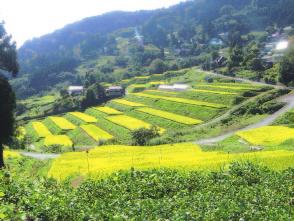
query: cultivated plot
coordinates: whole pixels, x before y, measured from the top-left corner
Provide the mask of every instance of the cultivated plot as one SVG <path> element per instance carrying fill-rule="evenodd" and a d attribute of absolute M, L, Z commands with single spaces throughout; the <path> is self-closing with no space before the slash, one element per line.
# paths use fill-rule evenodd
<path fill-rule="evenodd" d="M 165 111 L 163 111 L 151 108 L 145 107 L 146 108 L 141 108 L 137 109 L 137 111 L 145 113 L 156 116 L 170 120 L 183 124 L 190 125 L 194 125 L 202 123 L 203 121 L 180 115 Z"/>

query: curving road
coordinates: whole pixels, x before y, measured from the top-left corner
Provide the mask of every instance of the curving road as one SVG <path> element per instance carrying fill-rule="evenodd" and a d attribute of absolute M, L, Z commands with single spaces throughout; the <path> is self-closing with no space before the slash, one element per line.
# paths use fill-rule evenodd
<path fill-rule="evenodd" d="M 294 108 L 294 93 L 291 93 L 278 98 L 279 101 L 284 102 L 287 104 L 282 108 L 273 114 L 267 117 L 259 122 L 256 123 L 248 126 L 242 129 L 237 130 L 226 133 L 222 135 L 206 139 L 204 139 L 194 142 L 195 143 L 201 145 L 216 143 L 222 141 L 238 132 L 246 130 L 258 128 L 263 126 L 267 126 L 271 124 L 278 118 L 285 113 L 289 111 L 293 108 Z"/>
<path fill-rule="evenodd" d="M 209 75 L 211 75 L 228 79 L 239 81 L 243 82 L 248 83 L 264 86 L 270 86 L 275 88 L 280 89 L 284 88 L 293 89 L 293 87 L 288 87 L 284 85 L 276 85 L 263 82 L 256 81 L 242 78 L 238 77 L 229 76 L 213 72 L 201 70 L 202 69 L 196 69 L 203 72 Z"/>

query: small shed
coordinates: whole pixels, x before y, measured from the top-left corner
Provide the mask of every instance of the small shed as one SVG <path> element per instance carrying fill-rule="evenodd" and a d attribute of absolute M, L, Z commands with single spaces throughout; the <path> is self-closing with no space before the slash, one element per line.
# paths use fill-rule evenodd
<path fill-rule="evenodd" d="M 80 95 L 83 94 L 84 90 L 84 87 L 82 86 L 69 86 L 67 90 L 68 94 L 72 96 Z"/>
<path fill-rule="evenodd" d="M 111 97 L 119 97 L 124 95 L 125 93 L 125 91 L 123 87 L 119 86 L 111 86 L 109 87 L 105 90 L 106 96 Z"/>

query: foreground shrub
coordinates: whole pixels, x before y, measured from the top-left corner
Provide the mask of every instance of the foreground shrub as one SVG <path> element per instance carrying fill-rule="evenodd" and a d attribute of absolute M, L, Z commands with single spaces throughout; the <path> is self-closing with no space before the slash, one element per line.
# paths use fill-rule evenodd
<path fill-rule="evenodd" d="M 21 217 L 25 220 L 153 220 L 277 220 L 293 220 L 294 216 L 293 202 L 294 174 L 294 169 L 290 169 L 280 172 L 275 172 L 266 168 L 247 163 L 234 163 L 225 171 L 221 172 L 201 173 L 197 172 L 183 173 L 165 169 L 161 170 L 151 170 L 142 172 L 133 170 L 126 172 L 120 172 L 102 180 L 87 180 L 76 188 L 71 187 L 74 182 L 59 183 L 51 179 L 32 180 L 27 178 L 12 177 L 6 172 L 0 173 L 0 190 L 3 194 L 0 198 L 0 204 L 2 208 L 6 208 L 3 213 L 9 221 Z"/>

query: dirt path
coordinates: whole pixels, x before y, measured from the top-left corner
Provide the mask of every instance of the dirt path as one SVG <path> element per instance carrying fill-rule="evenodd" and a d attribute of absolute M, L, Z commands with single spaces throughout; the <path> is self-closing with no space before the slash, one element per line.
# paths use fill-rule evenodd
<path fill-rule="evenodd" d="M 293 93 L 286 95 L 279 98 L 278 100 L 286 103 L 286 105 L 278 111 L 262 120 L 261 121 L 254 124 L 248 126 L 242 129 L 237 130 L 226 133 L 222 135 L 206 139 L 204 139 L 194 142 L 197 144 L 201 145 L 210 144 L 222 141 L 227 138 L 228 138 L 238 132 L 246 130 L 258 128 L 263 126 L 267 126 L 271 124 L 279 117 L 285 113 L 289 111 L 293 108 L 294 108 L 294 93 Z"/>

